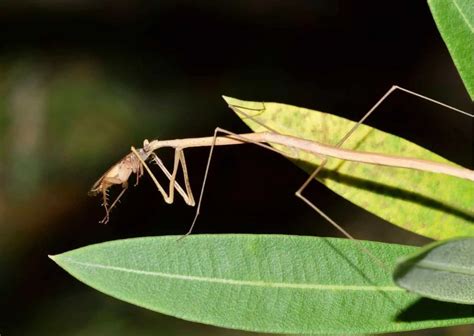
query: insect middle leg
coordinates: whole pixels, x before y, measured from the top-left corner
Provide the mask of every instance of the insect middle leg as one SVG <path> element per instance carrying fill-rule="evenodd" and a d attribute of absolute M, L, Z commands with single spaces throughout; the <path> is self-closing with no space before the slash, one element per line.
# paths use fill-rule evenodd
<path fill-rule="evenodd" d="M 292 155 L 272 147 L 272 146 L 262 143 L 257 142 L 235 133 L 224 129 L 219 127 L 214 130 L 213 139 L 209 153 L 204 175 L 201 189 L 198 201 L 195 215 L 191 225 L 189 229 L 180 239 L 181 239 L 189 235 L 192 231 L 199 216 L 204 193 L 205 187 L 206 184 L 215 145 L 218 134 L 221 133 L 246 143 L 251 143 L 264 148 L 278 153 L 284 156 L 297 159 L 297 153 L 296 149 Z"/>

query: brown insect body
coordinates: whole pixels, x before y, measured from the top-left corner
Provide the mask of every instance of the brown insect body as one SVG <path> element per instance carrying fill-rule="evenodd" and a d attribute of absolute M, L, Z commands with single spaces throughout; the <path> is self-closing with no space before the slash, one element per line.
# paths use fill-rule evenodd
<path fill-rule="evenodd" d="M 136 181 L 135 185 L 137 185 L 140 177 L 144 174 L 145 169 L 148 173 L 163 197 L 164 201 L 169 204 L 173 203 L 175 193 L 175 189 L 189 206 L 194 206 L 195 202 L 189 181 L 185 159 L 183 151 L 181 147 L 175 147 L 174 163 L 172 172 L 170 172 L 159 158 L 154 152 L 157 148 L 153 148 L 148 140 L 144 140 L 143 144 L 143 148 L 137 149 L 131 146 L 131 153 L 128 154 L 121 160 L 113 166 L 96 181 L 89 192 L 91 196 L 102 194 L 103 200 L 103 205 L 107 213 L 100 223 L 108 223 L 110 211 L 117 203 L 128 187 L 128 180 L 132 174 L 136 173 Z M 168 193 L 163 187 L 156 178 L 148 166 L 146 162 L 151 156 L 151 162 L 157 165 L 169 180 Z M 108 190 L 114 185 L 122 185 L 122 190 L 109 208 L 108 201 Z M 182 188 L 176 180 L 176 176 L 180 166 L 182 170 L 184 178 L 185 189 Z"/>
<path fill-rule="evenodd" d="M 143 174 L 143 165 L 141 161 L 134 152 L 128 154 L 121 160 L 102 175 L 94 184 L 88 194 L 91 196 L 95 196 L 101 193 L 103 198 L 103 205 L 106 211 L 106 215 L 101 221 L 101 223 L 107 223 L 109 219 L 109 214 L 112 209 L 126 190 L 128 187 L 128 180 L 133 173 L 137 174 L 135 186 L 139 183 L 139 179 Z M 108 189 L 114 185 L 122 185 L 122 190 L 109 208 L 108 204 Z M 147 159 L 150 153 L 142 149 L 138 149 L 137 152 L 143 161 Z"/>

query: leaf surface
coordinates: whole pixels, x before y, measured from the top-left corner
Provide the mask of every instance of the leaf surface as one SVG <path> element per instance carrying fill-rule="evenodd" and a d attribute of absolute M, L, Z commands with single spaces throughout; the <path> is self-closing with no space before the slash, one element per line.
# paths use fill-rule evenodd
<path fill-rule="evenodd" d="M 431 244 L 409 256 L 402 259 L 399 263 L 394 273 L 394 281 L 400 286 L 406 289 L 424 296 L 439 300 L 474 305 L 474 238 L 456 238 L 451 240 L 439 242 Z"/>
<path fill-rule="evenodd" d="M 430 173 L 414 170 L 365 164 L 330 158 L 324 169 L 315 178 L 321 182 L 336 193 L 357 205 L 397 226 L 424 236 L 439 240 L 459 236 L 474 236 L 474 182 L 441 174 Z M 236 113 L 255 132 L 274 130 L 279 133 L 290 135 L 335 146 L 356 123 L 350 120 L 330 114 L 298 107 L 277 103 L 244 101 L 229 97 L 224 97 L 225 101 L 246 114 Z M 436 154 L 404 139 L 362 124 L 349 138 L 342 147 L 347 149 L 416 158 L 446 163 L 450 162 Z M 322 161 L 320 157 L 300 151 L 300 160 L 294 162 L 310 174 Z M 275 145 L 275 147 L 294 155 L 294 150 Z"/>
<path fill-rule="evenodd" d="M 398 287 L 392 282 L 391 273 L 397 258 L 416 251 L 415 247 L 342 239 L 270 235 L 194 235 L 178 242 L 176 236 L 141 238 L 116 241 L 89 246 L 54 256 L 53 260 L 75 277 L 98 290 L 125 301 L 156 311 L 188 320 L 224 327 L 262 332 L 300 334 L 337 333 L 370 333 L 389 332 L 474 323 L 473 311 L 469 306 L 444 303 L 423 299 Z M 374 265 L 374 260 L 360 248 L 365 248 L 386 265 L 388 270 Z"/>
<path fill-rule="evenodd" d="M 469 94 L 472 100 L 474 100 L 474 5 L 472 0 L 428 0 L 429 6 L 437 26 L 455 64 Z"/>

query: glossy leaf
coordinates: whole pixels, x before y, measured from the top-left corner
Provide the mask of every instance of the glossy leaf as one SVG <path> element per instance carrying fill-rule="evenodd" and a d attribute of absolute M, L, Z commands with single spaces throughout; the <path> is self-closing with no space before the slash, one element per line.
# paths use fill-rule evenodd
<path fill-rule="evenodd" d="M 474 100 L 474 6 L 472 0 L 429 0 L 428 3 L 437 26 L 447 46 L 453 60 L 472 100 Z"/>
<path fill-rule="evenodd" d="M 461 303 L 474 305 L 474 238 L 459 238 L 431 244 L 409 256 L 402 259 L 399 263 L 394 273 L 394 281 L 400 286 L 411 291 L 427 297 L 443 301 Z"/>
<path fill-rule="evenodd" d="M 370 333 L 389 332 L 474 323 L 474 313 L 470 307 L 423 299 L 398 287 L 392 282 L 391 273 L 397 259 L 404 255 L 415 252 L 416 248 L 406 246 L 342 239 L 269 235 L 194 235 L 177 242 L 177 236 L 141 238 L 109 242 L 85 247 L 52 257 L 54 261 L 75 277 L 96 289 L 122 300 L 156 311 L 188 320 L 230 328 L 263 332 L 301 334 L 334 333 Z M 373 256 L 384 263 L 387 269 L 378 266 L 362 248 L 369 250 Z"/>
<path fill-rule="evenodd" d="M 474 236 L 474 183 L 469 181 L 441 174 L 429 173 L 408 169 L 387 167 L 330 159 L 324 169 L 316 178 L 332 190 L 353 203 L 398 226 L 421 235 L 435 239 L 445 239 L 458 236 Z M 332 145 L 336 145 L 353 126 L 355 122 L 330 114 L 283 104 L 275 103 L 250 102 L 224 96 L 227 103 L 236 107 L 247 115 L 238 115 L 254 132 L 269 131 L 262 124 L 277 132 Z M 365 125 L 361 125 L 344 144 L 344 148 L 360 151 L 381 153 L 436 161 L 445 163 L 450 162 L 436 154 L 404 139 Z M 299 152 L 300 160 L 294 162 L 308 172 L 312 172 L 322 159 L 312 154 Z M 292 149 L 274 146 L 289 153 L 294 154 Z"/>

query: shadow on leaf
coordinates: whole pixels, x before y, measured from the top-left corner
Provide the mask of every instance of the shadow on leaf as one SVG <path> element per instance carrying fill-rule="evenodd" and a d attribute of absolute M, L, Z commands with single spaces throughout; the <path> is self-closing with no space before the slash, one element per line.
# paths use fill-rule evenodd
<path fill-rule="evenodd" d="M 421 298 L 397 316 L 396 321 L 401 322 L 411 322 L 441 320 L 460 318 L 467 318 L 474 317 L 474 305 L 468 305 L 444 302 L 425 298 Z"/>
<path fill-rule="evenodd" d="M 389 195 L 392 197 L 416 203 L 434 209 L 442 211 L 471 222 L 474 224 L 474 215 L 473 213 L 439 201 L 436 199 L 411 191 L 374 182 L 373 181 L 339 173 L 335 171 L 326 169 L 322 169 L 317 178 L 322 180 L 325 179 L 330 179 L 338 182 L 347 185 L 361 189 L 368 190 L 375 193 L 383 195 Z M 310 172 L 314 171 L 315 166 L 305 161 L 297 161 L 300 166 L 306 171 Z"/>

